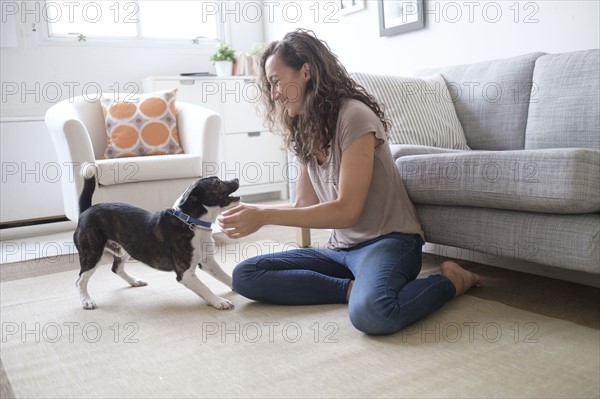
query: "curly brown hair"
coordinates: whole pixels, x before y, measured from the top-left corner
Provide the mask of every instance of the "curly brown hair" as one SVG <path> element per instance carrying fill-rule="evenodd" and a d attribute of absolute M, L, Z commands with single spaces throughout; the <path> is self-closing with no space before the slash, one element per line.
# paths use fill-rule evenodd
<path fill-rule="evenodd" d="M 297 29 L 292 32 L 287 33 L 281 41 L 274 41 L 267 46 L 260 60 L 259 79 L 262 106 L 267 127 L 272 131 L 283 135 L 285 146 L 293 151 L 301 162 L 308 163 L 317 151 L 322 151 L 327 149 L 335 134 L 338 115 L 343 99 L 356 99 L 367 105 L 380 119 L 387 133 L 390 125 L 376 99 L 350 77 L 346 70 L 326 43 L 318 39 L 312 30 Z M 266 75 L 265 66 L 268 58 L 275 55 L 286 65 L 298 72 L 306 62 L 310 67 L 310 79 L 307 83 L 305 98 L 304 112 L 291 118 L 285 108 L 271 99 L 271 85 Z"/>

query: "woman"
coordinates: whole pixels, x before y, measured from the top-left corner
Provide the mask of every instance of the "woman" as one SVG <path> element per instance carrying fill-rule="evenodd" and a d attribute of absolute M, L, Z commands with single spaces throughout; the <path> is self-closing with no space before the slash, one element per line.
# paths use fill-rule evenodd
<path fill-rule="evenodd" d="M 300 165 L 295 204 L 271 207 L 242 204 L 223 213 L 218 222 L 228 238 L 241 238 L 267 225 L 333 229 L 327 248 L 309 248 L 259 256 L 243 261 L 233 270 L 233 287 L 236 292 L 251 299 L 277 304 L 297 305 L 339 303 L 348 303 L 350 320 L 357 329 L 369 334 L 390 334 L 423 318 L 455 296 L 462 294 L 481 279 L 450 260 L 441 264 L 441 275 L 415 280 L 420 271 L 423 233 L 390 151 L 387 140 L 388 123 L 375 99 L 353 81 L 326 44 L 317 39 L 311 31 L 297 30 L 269 45 L 261 59 L 260 77 L 268 125 L 282 129 L 286 145 L 295 153 Z"/>

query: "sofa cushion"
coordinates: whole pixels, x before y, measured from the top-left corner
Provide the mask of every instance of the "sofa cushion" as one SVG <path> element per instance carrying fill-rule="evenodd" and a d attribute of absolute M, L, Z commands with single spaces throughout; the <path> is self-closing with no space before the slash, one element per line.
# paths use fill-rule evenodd
<path fill-rule="evenodd" d="M 599 131 L 600 121 L 600 51 L 596 49 L 569 53 L 545 55 L 537 59 L 533 79 L 537 91 L 535 101 L 531 101 L 527 126 L 525 148 L 530 149 L 576 147 L 600 149 L 600 135 Z"/>
<path fill-rule="evenodd" d="M 413 155 L 400 157 L 396 161 L 410 198 L 417 204 L 456 205 L 563 214 L 571 214 L 600 212 L 600 151 L 587 149 L 549 149 L 547 150 L 487 151 L 473 151 L 447 154 Z"/>
<path fill-rule="evenodd" d="M 456 149 L 469 150 L 461 124 L 458 119 L 443 77 L 439 74 L 424 78 L 417 78 L 353 73 L 352 77 L 371 94 L 375 97 L 382 106 L 386 117 L 391 121 L 390 142 L 394 144 L 411 144 Z"/>
<path fill-rule="evenodd" d="M 97 160 L 95 164 L 87 167 L 93 167 L 99 184 L 104 186 L 127 183 L 134 183 L 143 181 L 164 180 L 187 178 L 196 178 L 203 175 L 202 166 L 202 156 L 193 154 L 178 154 L 176 155 L 165 155 L 154 157 L 132 157 L 113 159 Z"/>
<path fill-rule="evenodd" d="M 151 155 L 178 154 L 183 152 L 179 142 L 175 101 L 177 89 L 168 90 L 140 95 L 126 95 L 123 99 L 114 94 L 102 94 L 100 101 L 104 117 L 108 142 L 104 155 L 106 159 Z"/>
<path fill-rule="evenodd" d="M 458 118 L 462 125 L 470 149 L 487 150 L 508 150 L 523 149 L 525 144 L 525 133 L 535 60 L 543 54 L 538 52 L 520 56 L 466 65 L 420 70 L 419 74 L 441 73 L 446 81 L 453 100 Z"/>

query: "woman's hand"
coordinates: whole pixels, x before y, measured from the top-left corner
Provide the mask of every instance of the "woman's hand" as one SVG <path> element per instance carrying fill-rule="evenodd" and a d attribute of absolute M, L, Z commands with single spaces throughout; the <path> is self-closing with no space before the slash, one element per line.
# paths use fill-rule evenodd
<path fill-rule="evenodd" d="M 222 213 L 217 219 L 219 225 L 227 237 L 234 239 L 241 238 L 255 232 L 264 225 L 262 208 L 242 203 L 241 204 Z"/>

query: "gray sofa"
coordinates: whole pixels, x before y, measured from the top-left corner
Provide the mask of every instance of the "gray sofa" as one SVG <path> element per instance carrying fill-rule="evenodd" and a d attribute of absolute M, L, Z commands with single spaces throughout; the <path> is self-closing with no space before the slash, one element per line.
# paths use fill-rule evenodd
<path fill-rule="evenodd" d="M 416 206 L 428 243 L 435 244 L 436 251 L 452 256 L 467 258 L 475 252 L 484 263 L 502 265 L 517 263 L 591 273 L 596 277 L 600 272 L 600 55 L 598 49 L 559 54 L 535 53 L 487 62 L 419 71 L 421 76 L 439 72 L 444 78 L 470 150 L 456 150 L 414 145 L 391 144 L 393 153 L 409 194 Z M 387 98 L 378 98 L 384 105 L 395 100 L 386 93 Z M 482 91 L 494 87 L 494 96 Z"/>

